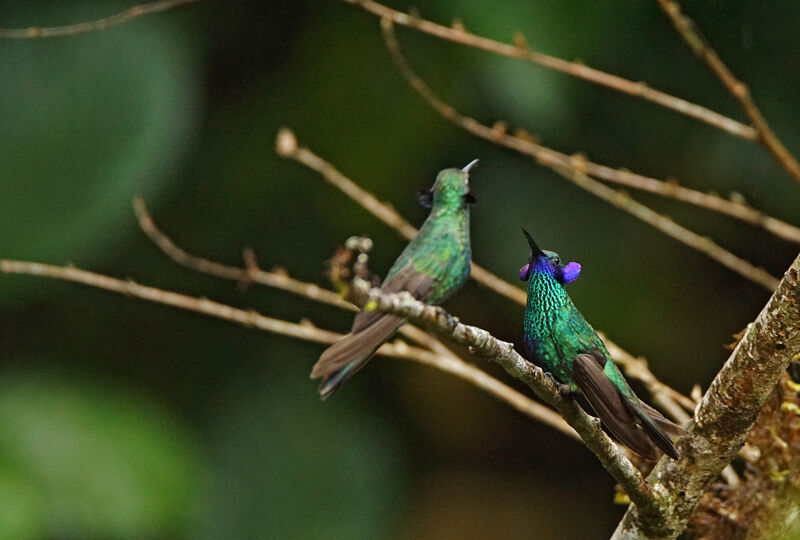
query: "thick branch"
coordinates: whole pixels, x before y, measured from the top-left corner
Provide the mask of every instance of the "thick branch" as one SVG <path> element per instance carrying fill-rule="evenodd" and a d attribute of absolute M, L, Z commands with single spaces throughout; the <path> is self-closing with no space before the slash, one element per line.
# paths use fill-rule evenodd
<path fill-rule="evenodd" d="M 701 59 L 729 92 L 739 103 L 757 131 L 757 139 L 773 156 L 778 162 L 796 181 L 800 183 L 800 165 L 779 139 L 769 125 L 751 96 L 748 86 L 736 78 L 726 65 L 709 44 L 698 31 L 692 20 L 681 12 L 680 6 L 673 0 L 657 0 L 659 5 L 683 39 L 697 57 Z"/>
<path fill-rule="evenodd" d="M 772 291 L 779 281 L 765 271 L 736 256 L 707 238 L 677 224 L 668 218 L 635 201 L 625 193 L 613 189 L 587 176 L 590 170 L 586 159 L 570 157 L 527 140 L 507 135 L 503 130 L 496 130 L 460 113 L 436 96 L 424 81 L 412 71 L 401 51 L 393 30 L 393 23 L 387 19 L 382 19 L 381 24 L 387 46 L 398 69 L 411 87 L 421 95 L 425 101 L 444 117 L 468 132 L 490 141 L 532 156 L 542 165 L 551 169 L 583 189 L 625 211 L 669 236 L 706 255 L 746 278 Z"/>
<path fill-rule="evenodd" d="M 713 126 L 734 135 L 750 140 L 756 140 L 755 130 L 751 127 L 701 106 L 648 87 L 645 83 L 631 81 L 581 64 L 568 61 L 531 50 L 522 40 L 517 46 L 496 41 L 470 33 L 461 28 L 449 28 L 418 17 L 394 10 L 386 6 L 371 0 L 345 0 L 346 2 L 356 4 L 366 11 L 379 17 L 443 39 L 500 55 L 530 62 L 552 70 L 564 73 L 630 95 L 638 97 Z"/>
<path fill-rule="evenodd" d="M 50 27 L 32 27 L 17 29 L 8 29 L 0 28 L 0 39 L 31 39 L 73 36 L 102 30 L 129 22 L 137 18 L 147 15 L 162 12 L 184 4 L 194 3 L 200 0 L 160 0 L 134 6 L 114 15 L 94 21 L 84 22 L 64 26 Z"/>
<path fill-rule="evenodd" d="M 674 538 L 682 531 L 701 498 L 711 483 L 742 447 L 761 408 L 792 360 L 800 360 L 800 255 L 784 275 L 772 297 L 753 323 L 749 325 L 744 336 L 714 380 L 700 403 L 686 437 L 679 441 L 680 461 L 661 460 L 649 477 L 654 492 L 667 503 L 664 521 L 640 508 L 631 507 L 619 525 L 613 539 L 620 540 L 651 538 Z"/>
<path fill-rule="evenodd" d="M 500 364 L 509 374 L 525 383 L 539 397 L 554 406 L 581 437 L 586 445 L 598 458 L 603 466 L 620 484 L 632 501 L 656 515 L 660 512 L 659 505 L 639 472 L 600 428 L 599 422 L 585 413 L 574 400 L 561 398 L 555 385 L 540 368 L 521 357 L 514 349 L 512 344 L 498 340 L 485 330 L 472 326 L 465 325 L 438 306 L 431 306 L 416 300 L 408 293 L 392 294 L 383 294 L 380 289 L 370 289 L 364 281 L 354 287 L 355 293 L 363 296 L 364 309 L 381 311 L 401 316 L 413 323 L 468 347 L 475 354 Z"/>

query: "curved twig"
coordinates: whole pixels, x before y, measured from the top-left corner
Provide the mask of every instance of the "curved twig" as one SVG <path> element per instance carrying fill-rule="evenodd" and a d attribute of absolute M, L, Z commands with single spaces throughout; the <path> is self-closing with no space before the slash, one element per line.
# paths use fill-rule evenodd
<path fill-rule="evenodd" d="M 339 189 L 373 215 L 407 239 L 413 238 L 416 234 L 416 229 L 393 208 L 383 203 L 345 176 L 332 165 L 306 148 L 299 145 L 293 132 L 287 128 L 282 128 L 278 133 L 276 139 L 276 152 L 281 156 L 292 159 L 310 168 L 318 173 L 328 182 Z M 646 377 L 643 381 L 654 394 L 658 403 L 665 403 L 664 409 L 677 421 L 681 422 L 681 416 L 672 414 L 682 404 L 690 411 L 694 410 L 694 402 L 673 389 L 660 382 L 649 370 L 646 363 L 636 362 L 634 356 L 612 341 L 605 335 L 601 334 L 614 360 L 620 364 L 625 374 L 635 378 Z M 473 263 L 471 277 L 494 292 L 524 306 L 526 302 L 526 292 L 477 265 Z M 636 366 L 635 370 L 630 370 L 627 366 Z M 681 396 L 676 403 L 675 396 Z"/>
<path fill-rule="evenodd" d="M 0 259 L 0 273 L 28 275 L 68 281 L 198 313 L 276 334 L 311 342 L 330 344 L 341 338 L 341 334 L 318 328 L 308 321 L 294 323 L 265 316 L 253 310 L 244 310 L 203 298 L 198 298 L 139 284 L 130 280 L 122 280 L 72 267 L 62 267 L 38 263 Z M 455 356 L 450 356 L 411 346 L 401 341 L 381 345 L 376 354 L 415 362 L 432 367 L 451 374 L 470 383 L 521 412 L 573 438 L 578 436 L 558 414 Z"/>
<path fill-rule="evenodd" d="M 800 243 L 800 228 L 766 214 L 743 203 L 682 186 L 673 180 L 665 181 L 624 170 L 607 166 L 582 159 L 582 165 L 585 173 L 603 180 L 676 200 L 723 214 L 733 218 L 764 229 L 780 238 L 796 243 Z M 418 76 L 414 74 L 403 57 L 393 32 L 392 23 L 397 22 L 395 17 L 381 19 L 384 36 L 395 63 L 413 89 L 422 95 L 426 102 L 447 119 L 472 132 L 480 126 L 475 120 L 464 117 L 436 96 Z M 527 137 L 508 135 L 505 130 L 492 128 L 491 133 L 494 141 L 539 159 L 559 160 L 567 164 L 573 157 L 540 145 Z M 485 130 L 480 136 L 486 137 L 489 132 Z M 502 128 L 502 122 L 496 125 Z"/>
<path fill-rule="evenodd" d="M 353 286 L 355 294 L 361 295 L 360 303 L 367 309 L 381 311 L 401 316 L 414 324 L 437 333 L 467 347 L 475 354 L 500 364 L 509 374 L 523 382 L 539 397 L 554 406 L 578 433 L 586 445 L 598 458 L 603 466 L 619 483 L 633 502 L 655 514 L 660 514 L 660 503 L 639 472 L 601 429 L 598 421 L 585 413 L 574 399 L 564 399 L 559 397 L 557 388 L 541 369 L 523 358 L 514 349 L 513 344 L 498 340 L 485 330 L 464 324 L 438 306 L 432 306 L 416 300 L 408 293 L 386 294 L 377 288 L 369 289 L 369 284 L 361 280 Z"/>
<path fill-rule="evenodd" d="M 631 81 L 581 64 L 568 61 L 531 50 L 524 44 L 512 45 L 496 41 L 470 33 L 461 28 L 451 28 L 395 10 L 371 0 L 344 0 L 345 2 L 355 4 L 368 12 L 393 22 L 443 39 L 500 55 L 523 60 L 560 72 L 643 99 L 710 125 L 736 136 L 750 140 L 756 140 L 755 130 L 749 126 L 704 107 L 651 88 L 644 83 Z"/>
<path fill-rule="evenodd" d="M 392 21 L 382 18 L 381 25 L 387 46 L 397 67 L 411 88 L 421 95 L 425 101 L 445 118 L 468 132 L 492 142 L 534 157 L 541 165 L 546 166 L 585 190 L 631 214 L 669 236 L 706 255 L 746 278 L 772 291 L 778 283 L 778 279 L 763 270 L 729 252 L 706 237 L 701 236 L 634 200 L 624 192 L 614 190 L 583 173 L 589 171 L 588 163 L 585 159 L 567 156 L 523 139 L 505 134 L 460 113 L 439 98 L 418 75 L 413 72 L 404 57 L 394 34 Z"/>
<path fill-rule="evenodd" d="M 738 102 L 752 123 L 757 133 L 756 140 L 771 153 L 785 171 L 800 183 L 800 164 L 778 138 L 767 122 L 760 110 L 752 98 L 748 86 L 737 78 L 729 69 L 706 40 L 697 30 L 692 20 L 681 12 L 681 8 L 675 0 L 657 0 L 659 5 L 683 39 L 696 56 L 701 59 L 728 91 Z"/>

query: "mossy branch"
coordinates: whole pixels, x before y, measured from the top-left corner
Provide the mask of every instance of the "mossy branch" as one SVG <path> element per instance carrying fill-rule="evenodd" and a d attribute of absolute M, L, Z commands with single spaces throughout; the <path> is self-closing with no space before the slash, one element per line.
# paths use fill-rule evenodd
<path fill-rule="evenodd" d="M 679 441 L 678 448 L 683 458 L 677 461 L 662 460 L 649 476 L 651 487 L 666 504 L 664 514 L 654 515 L 647 509 L 636 506 L 630 507 L 613 536 L 613 540 L 624 540 L 650 538 L 674 539 L 685 527 L 701 498 L 726 465 L 732 460 L 746 440 L 762 407 L 791 362 L 800 360 L 800 254 L 783 276 L 776 291 L 753 323 L 749 325 L 743 337 L 708 389 L 696 411 L 687 436 Z"/>

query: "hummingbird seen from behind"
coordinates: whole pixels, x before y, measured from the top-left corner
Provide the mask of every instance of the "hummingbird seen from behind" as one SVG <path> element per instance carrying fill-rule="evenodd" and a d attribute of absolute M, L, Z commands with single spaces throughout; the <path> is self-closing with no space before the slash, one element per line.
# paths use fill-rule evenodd
<path fill-rule="evenodd" d="M 540 250 L 527 231 L 523 230 L 531 249 L 530 261 L 520 269 L 519 278 L 527 282 L 527 304 L 524 317 L 524 346 L 529 359 L 544 369 L 561 387 L 562 391 L 582 393 L 608 431 L 618 440 L 643 457 L 652 460 L 657 459 L 659 450 L 674 459 L 680 458 L 669 436 L 678 436 L 683 429 L 668 420 L 637 397 L 611 358 L 602 340 L 572 302 L 564 286 L 578 278 L 581 266 L 573 261 L 563 266 L 557 253 Z"/>
<path fill-rule="evenodd" d="M 440 172 L 431 188 L 420 193 L 418 199 L 423 206 L 430 208 L 430 213 L 413 240 L 409 243 L 396 260 L 381 285 L 381 291 L 385 293 L 409 292 L 415 298 L 429 304 L 439 304 L 450 298 L 467 280 L 471 266 L 471 254 L 469 230 L 469 206 L 475 200 L 469 189 L 469 172 L 478 160 L 474 160 L 462 169 L 446 169 Z M 380 312 L 361 311 L 355 318 L 350 333 L 326 349 L 312 369 L 311 378 L 323 378 L 319 387 L 320 396 L 324 399 L 328 398 L 369 361 L 376 350 L 406 321 L 400 317 Z"/>

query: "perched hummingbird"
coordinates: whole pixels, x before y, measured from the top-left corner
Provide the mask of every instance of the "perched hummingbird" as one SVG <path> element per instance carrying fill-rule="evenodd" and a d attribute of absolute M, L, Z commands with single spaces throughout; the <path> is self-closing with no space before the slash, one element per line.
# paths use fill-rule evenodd
<path fill-rule="evenodd" d="M 393 264 L 381 286 L 383 293 L 409 292 L 417 299 L 430 304 L 440 304 L 452 296 L 466 281 L 470 273 L 471 257 L 469 230 L 469 205 L 476 202 L 469 188 L 469 172 L 478 160 L 474 160 L 462 169 L 447 169 L 440 171 L 431 189 L 419 193 L 418 199 L 421 205 L 432 209 L 417 235 L 406 247 Z M 356 316 L 350 333 L 324 351 L 311 373 L 311 378 L 323 378 L 318 391 L 324 400 L 340 389 L 342 384 L 366 364 L 380 345 L 387 341 L 406 320 L 399 317 L 379 312 L 361 312 Z"/>
<path fill-rule="evenodd" d="M 520 279 L 528 282 L 526 308 L 524 318 L 524 346 L 529 358 L 545 370 L 567 392 L 581 392 L 610 433 L 618 440 L 643 457 L 655 461 L 659 450 L 674 459 L 680 458 L 668 434 L 678 436 L 684 430 L 638 399 L 612 360 L 602 340 L 573 303 L 564 286 L 578 278 L 581 266 L 573 261 L 563 266 L 557 253 L 540 250 L 527 231 L 523 230 L 531 249 L 530 261 L 519 270 Z"/>

